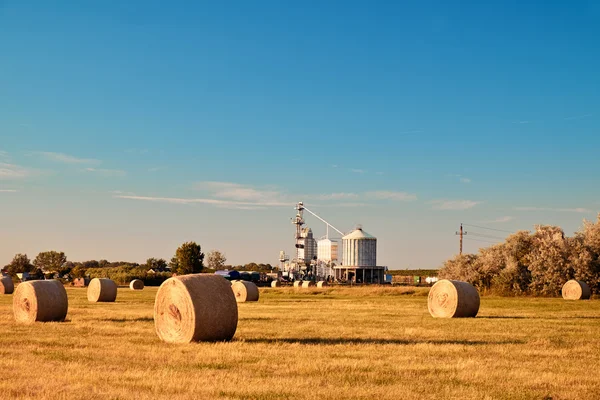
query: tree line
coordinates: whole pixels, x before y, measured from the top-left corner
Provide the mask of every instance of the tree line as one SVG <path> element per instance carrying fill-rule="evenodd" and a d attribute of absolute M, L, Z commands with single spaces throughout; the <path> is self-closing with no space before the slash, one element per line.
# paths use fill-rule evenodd
<path fill-rule="evenodd" d="M 480 249 L 477 254 L 460 255 L 446 261 L 439 273 L 440 278 L 462 280 L 471 283 L 480 290 L 507 295 L 530 295 L 553 296 L 559 294 L 564 283 L 571 279 L 584 280 L 590 287 L 593 293 L 600 293 L 600 213 L 596 223 L 584 220 L 583 227 L 571 237 L 565 236 L 564 232 L 559 226 L 535 225 L 535 232 L 519 231 L 509 236 L 503 243 Z"/>
<path fill-rule="evenodd" d="M 27 273 L 34 278 L 57 278 L 67 280 L 86 277 L 93 278 L 110 278 L 121 284 L 125 284 L 134 279 L 142 279 L 148 284 L 158 284 L 174 274 L 181 275 L 205 272 L 213 272 L 220 269 L 235 268 L 241 270 L 255 271 L 270 270 L 274 269 L 268 264 L 262 264 L 250 263 L 243 266 L 234 267 L 225 265 L 226 259 L 225 255 L 217 250 L 210 251 L 206 256 L 201 250 L 201 246 L 194 242 L 186 242 L 179 247 L 169 262 L 161 258 L 148 258 L 144 264 L 123 261 L 93 260 L 81 262 L 69 261 L 64 252 L 54 251 L 45 251 L 38 254 L 33 261 L 25 254 L 16 254 L 11 262 L 4 267 L 2 271 L 14 277 L 19 273 Z"/>

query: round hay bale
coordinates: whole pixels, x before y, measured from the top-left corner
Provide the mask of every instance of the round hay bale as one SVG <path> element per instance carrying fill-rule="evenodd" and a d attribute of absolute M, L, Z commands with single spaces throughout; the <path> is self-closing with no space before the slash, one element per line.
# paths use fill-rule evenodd
<path fill-rule="evenodd" d="M 0 294 L 12 294 L 14 291 L 14 284 L 12 278 L 8 276 L 4 276 L 0 278 Z"/>
<path fill-rule="evenodd" d="M 328 286 L 328 282 L 326 281 L 319 281 L 318 283 L 317 281 L 317 285 L 316 283 L 317 288 L 322 288 Z"/>
<path fill-rule="evenodd" d="M 307 288 L 315 286 L 315 282 L 313 281 L 303 281 L 302 284 L 302 288 Z"/>
<path fill-rule="evenodd" d="M 232 289 L 235 296 L 236 302 L 240 303 L 243 302 L 254 302 L 259 300 L 259 292 L 258 288 L 254 283 L 245 281 L 238 281 L 232 285 Z"/>
<path fill-rule="evenodd" d="M 115 302 L 117 295 L 117 284 L 110 279 L 106 278 L 94 278 L 89 284 L 87 294 L 88 301 L 93 302 Z"/>
<path fill-rule="evenodd" d="M 271 287 L 275 288 L 280 286 L 280 282 L 276 280 L 275 280 L 271 282 Z"/>
<path fill-rule="evenodd" d="M 143 290 L 144 288 L 144 283 L 143 281 L 138 279 L 135 279 L 131 281 L 129 286 L 131 290 Z"/>
<path fill-rule="evenodd" d="M 66 291 L 61 282 L 57 280 L 40 280 L 24 282 L 18 285 L 13 298 L 13 309 L 15 320 L 19 323 L 31 324 L 37 321 L 43 322 L 54 321 L 64 321 L 66 317 L 68 309 L 68 299 Z"/>
<path fill-rule="evenodd" d="M 428 297 L 428 308 L 431 315 L 437 318 L 448 318 L 475 317 L 478 312 L 480 304 L 480 297 L 478 292 L 475 287 L 466 282 L 447 280 L 440 280 L 431 288 Z"/>
<path fill-rule="evenodd" d="M 297 281 L 294 281 L 293 285 L 296 289 L 297 288 L 302 286 L 302 281 L 300 280 L 295 280 Z"/>
<path fill-rule="evenodd" d="M 567 300 L 577 300 L 590 299 L 591 295 L 591 291 L 589 287 L 585 282 L 576 280 L 568 280 L 562 288 L 562 297 Z"/>
<path fill-rule="evenodd" d="M 187 343 L 195 341 L 227 341 L 233 337 L 237 328 L 238 318 L 238 311 L 235 297 L 229 282 L 221 276 L 205 274 L 194 274 L 169 278 L 160 287 L 155 298 L 154 312 L 155 330 L 161 340 L 171 343 Z"/>

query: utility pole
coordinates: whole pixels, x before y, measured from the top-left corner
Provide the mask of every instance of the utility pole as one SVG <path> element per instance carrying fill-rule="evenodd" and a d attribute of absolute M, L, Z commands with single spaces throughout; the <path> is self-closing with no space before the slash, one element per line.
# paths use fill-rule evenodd
<path fill-rule="evenodd" d="M 460 236 L 460 240 L 459 255 L 462 255 L 463 249 L 463 236 L 468 234 L 467 233 L 466 231 L 463 231 L 463 224 L 461 223 L 460 227 L 460 231 L 455 233 L 455 234 Z"/>

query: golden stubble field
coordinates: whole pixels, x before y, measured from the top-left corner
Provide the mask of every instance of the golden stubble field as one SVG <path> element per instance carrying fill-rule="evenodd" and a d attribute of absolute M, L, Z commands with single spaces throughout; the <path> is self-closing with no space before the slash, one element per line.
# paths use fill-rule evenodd
<path fill-rule="evenodd" d="M 261 289 L 261 302 L 240 304 L 238 329 L 233 342 L 173 345 L 160 342 L 154 332 L 153 303 L 157 288 L 147 288 L 139 293 L 120 287 L 116 303 L 88 303 L 85 289 L 67 288 L 70 304 L 66 323 L 38 323 L 31 326 L 15 325 L 12 314 L 12 295 L 0 296 L 0 398 L 5 399 L 417 399 L 600 399 L 600 300 L 568 302 L 561 299 L 484 297 L 477 319 L 438 320 L 430 317 L 427 310 L 426 288 Z"/>

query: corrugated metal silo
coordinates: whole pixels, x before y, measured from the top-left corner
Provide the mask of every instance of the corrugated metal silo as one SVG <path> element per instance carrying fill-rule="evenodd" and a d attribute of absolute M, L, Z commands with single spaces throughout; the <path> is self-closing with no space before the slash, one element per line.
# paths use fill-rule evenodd
<path fill-rule="evenodd" d="M 370 267 L 377 265 L 376 259 L 377 239 L 371 235 L 362 230 L 361 226 L 342 238 L 343 249 L 342 260 L 342 265 L 347 266 Z"/>
<path fill-rule="evenodd" d="M 338 257 L 338 243 L 329 239 L 322 239 L 318 241 L 317 246 L 318 251 L 317 254 L 318 260 L 327 263 L 334 261 L 337 261 Z"/>

